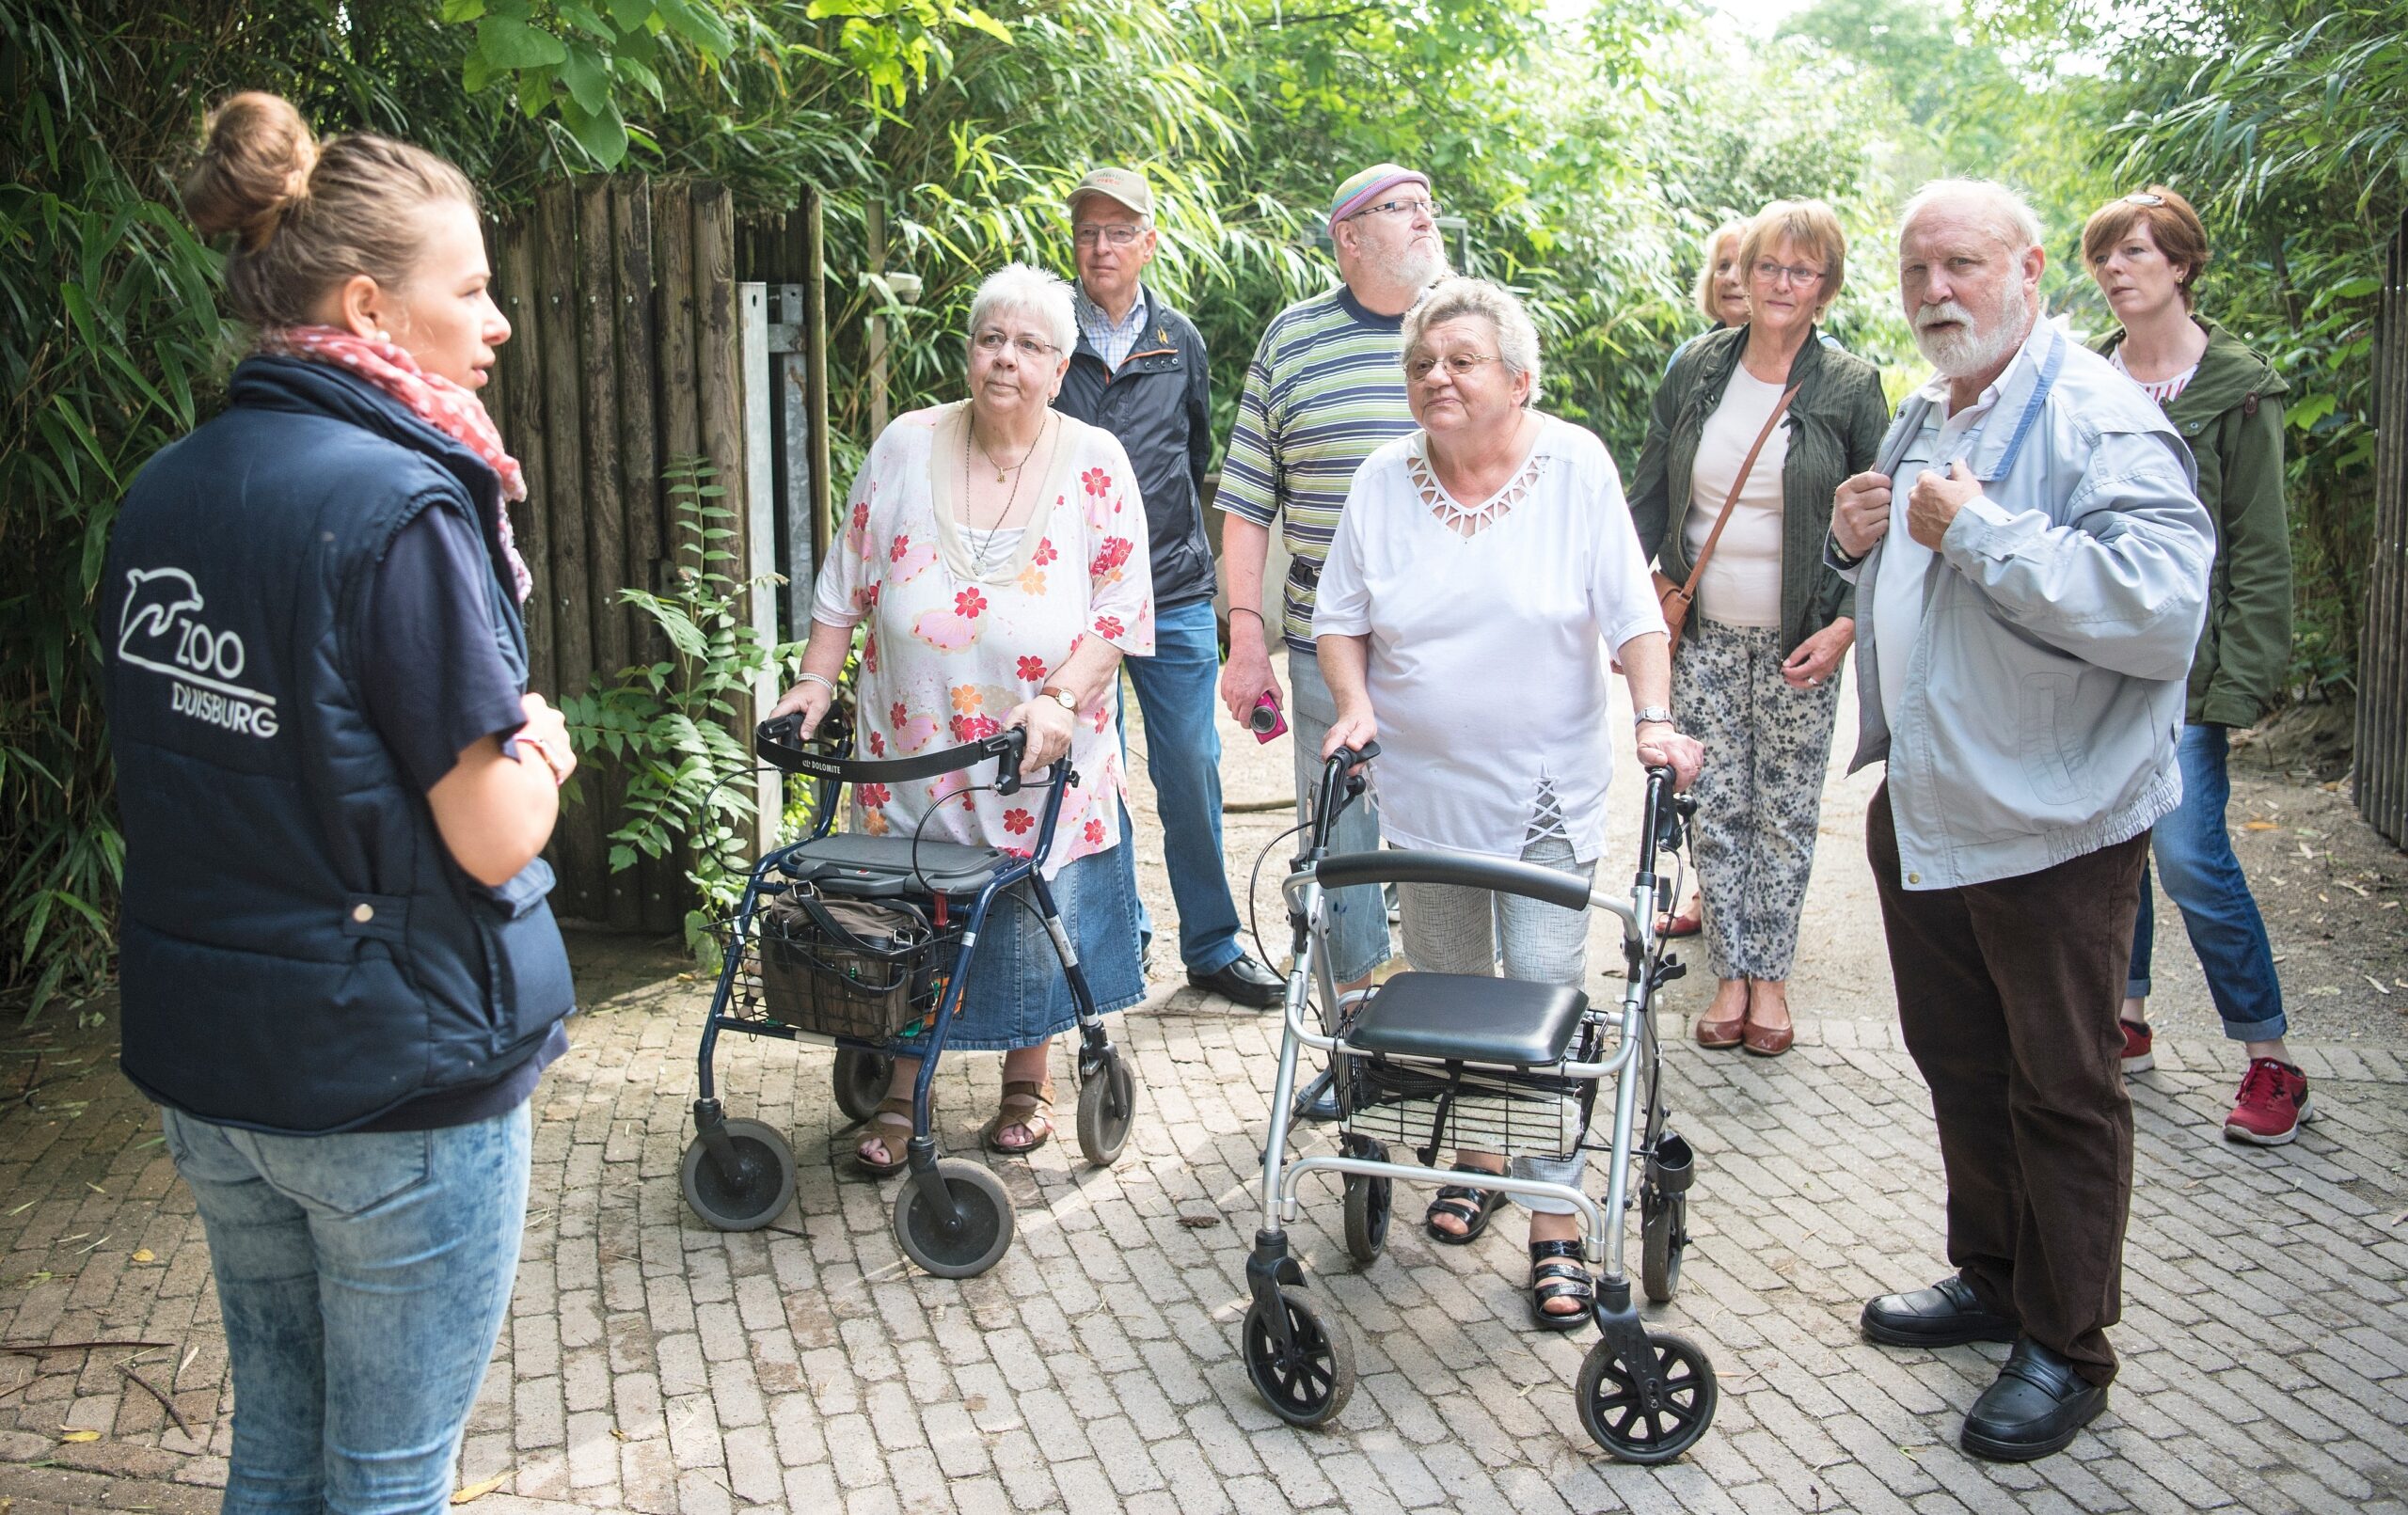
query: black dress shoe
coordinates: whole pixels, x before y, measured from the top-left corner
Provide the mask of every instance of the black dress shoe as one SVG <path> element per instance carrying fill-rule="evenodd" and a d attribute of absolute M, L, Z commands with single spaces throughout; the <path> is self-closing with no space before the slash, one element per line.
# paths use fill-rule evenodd
<path fill-rule="evenodd" d="M 1250 1007 L 1268 1008 L 1281 1004 L 1285 991 L 1285 982 L 1250 957 L 1243 955 L 1225 966 L 1209 973 L 1188 972 L 1190 985 L 1201 987 Z"/>
<path fill-rule="evenodd" d="M 1940 1347 L 1977 1341 L 2017 1341 L 2020 1327 L 2014 1317 L 1986 1310 L 1961 1277 L 1953 1275 L 1927 1288 L 1878 1297 L 1865 1303 L 1861 1319 L 1861 1334 L 1872 1342 L 1901 1347 Z"/>
<path fill-rule="evenodd" d="M 1965 1452 L 1991 1460 L 2024 1462 L 2060 1451 L 2107 1406 L 2107 1388 L 2083 1380 L 2069 1360 L 2027 1337 L 2019 1340 L 1995 1382 L 1978 1397 L 1966 1417 L 1960 1440 Z"/>
<path fill-rule="evenodd" d="M 1291 1120 L 1314 1123 L 1326 1123 L 1338 1120 L 1339 1113 L 1332 1074 L 1325 1070 L 1296 1096 L 1291 1114 Z"/>

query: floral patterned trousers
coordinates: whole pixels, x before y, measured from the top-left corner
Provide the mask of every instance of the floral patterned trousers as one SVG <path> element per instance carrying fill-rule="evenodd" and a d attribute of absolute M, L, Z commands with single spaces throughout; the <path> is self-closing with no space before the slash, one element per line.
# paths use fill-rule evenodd
<path fill-rule="evenodd" d="M 1784 656 L 1779 629 L 1722 626 L 1700 615 L 1683 637 L 1674 659 L 1672 696 L 1676 720 L 1704 747 L 1704 765 L 1694 788 L 1700 805 L 1693 829 L 1693 849 L 1704 907 L 1704 934 L 1710 970 L 1718 979 L 1786 980 L 1794 964 L 1799 918 L 1812 866 L 1839 690 L 1838 676 L 1814 688 L 1792 687 L 1780 674 Z"/>

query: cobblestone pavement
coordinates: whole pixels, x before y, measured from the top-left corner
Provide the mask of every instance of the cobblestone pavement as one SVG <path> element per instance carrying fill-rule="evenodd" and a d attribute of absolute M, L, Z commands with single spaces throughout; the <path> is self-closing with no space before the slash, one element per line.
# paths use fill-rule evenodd
<path fill-rule="evenodd" d="M 2367 1511 L 2408 1511 L 2408 1058 L 2392 1038 L 2293 1040 L 2322 1117 L 2287 1149 L 2238 1148 L 2217 1136 L 2236 1068 L 2226 1045 L 2179 1022 L 2158 1041 L 2158 1070 L 2131 1081 L 2139 1133 L 2118 1379 L 2109 1412 L 2065 1455 L 2016 1468 L 1965 1459 L 1954 1434 L 2004 1349 L 1893 1352 L 1857 1338 L 1861 1300 L 1942 1273 L 1939 1170 L 1927 1097 L 1895 1035 L 1856 825 L 1872 775 L 1833 781 L 1798 983 L 1799 1045 L 1779 1061 L 1704 1053 L 1676 1036 L 1682 1012 L 1703 1002 L 1694 974 L 1664 1018 L 1675 1123 L 1701 1152 L 1680 1298 L 1650 1317 L 1708 1350 L 1723 1388 L 1715 1426 L 1682 1462 L 1652 1471 L 1607 1461 L 1578 1427 L 1571 1387 L 1592 1335 L 1529 1331 L 1518 1220 L 1469 1248 L 1431 1245 L 1405 1193 L 1386 1257 L 1359 1270 L 1345 1255 L 1336 1185 L 1313 1179 L 1294 1235 L 1316 1294 L 1354 1340 L 1361 1385 L 1334 1428 L 1300 1433 L 1259 1407 L 1234 1348 L 1277 1022 L 1180 986 L 1173 952 L 1149 1002 L 1117 1019 L 1146 1101 L 1128 1151 L 1111 1172 L 1085 1170 L 1069 1140 L 994 1166 L 1018 1204 L 1020 1239 L 990 1274 L 953 1284 L 911 1270 L 888 1229 L 894 1189 L 842 1171 L 852 1137 L 832 1103 L 826 1052 L 731 1036 L 720 1062 L 729 1111 L 789 1131 L 802 1160 L 796 1204 L 772 1231 L 727 1237 L 695 1222 L 677 1191 L 704 986 L 622 944 L 578 943 L 590 1013 L 538 1094 L 532 1202 L 515 1302 L 468 1432 L 459 1480 L 482 1511 L 1132 1512 L 1158 1515 L 1298 1510 Z M 0 1043 L 0 1515 L 90 1507 L 213 1510 L 230 1440 L 230 1392 L 201 1232 L 146 1108 L 113 1069 L 114 1027 L 77 1031 L 59 1017 Z M 950 1059 L 938 1085 L 942 1140 L 969 1156 L 994 1097 L 993 1057 Z M 1245 744 L 1230 757 L 1232 800 L 1284 787 L 1285 752 Z M 1288 818 L 1231 816 L 1233 876 Z M 2197 978 L 2178 932 L 2160 933 L 2161 978 Z M 99 1339 L 159 1342 L 159 1348 L 17 1349 Z M 1630 831 L 1630 784 L 1616 783 L 1615 836 Z"/>

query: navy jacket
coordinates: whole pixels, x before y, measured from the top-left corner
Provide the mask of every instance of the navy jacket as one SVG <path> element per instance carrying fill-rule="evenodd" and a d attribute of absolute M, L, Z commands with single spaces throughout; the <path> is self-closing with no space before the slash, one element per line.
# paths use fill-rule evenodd
<path fill-rule="evenodd" d="M 1149 325 L 1118 371 L 1111 372 L 1082 332 L 1054 403 L 1062 412 L 1113 433 L 1127 452 L 1146 507 L 1156 611 L 1213 596 L 1216 586 L 1215 569 L 1201 513 L 1202 489 L 1212 454 L 1208 363 L 1203 340 L 1194 325 L 1148 287 Z"/>
<path fill-rule="evenodd" d="M 130 490 L 111 541 L 101 609 L 107 699 L 125 844 L 121 934 L 122 1069 L 147 1096 L 205 1120 L 310 1135 L 356 1127 L 427 1093 L 490 1083 L 533 1054 L 574 1002 L 566 955 L 547 902 L 552 874 L 540 859 L 498 891 L 458 868 L 436 830 L 431 810 L 363 714 L 362 688 L 377 672 L 354 661 L 376 566 L 396 533 L 422 510 L 451 510 L 475 525 L 489 552 L 491 602 L 504 661 L 524 679 L 526 642 L 496 535 L 499 482 L 485 464 L 367 384 L 325 364 L 255 357 L 235 370 L 225 411 L 155 457 Z"/>

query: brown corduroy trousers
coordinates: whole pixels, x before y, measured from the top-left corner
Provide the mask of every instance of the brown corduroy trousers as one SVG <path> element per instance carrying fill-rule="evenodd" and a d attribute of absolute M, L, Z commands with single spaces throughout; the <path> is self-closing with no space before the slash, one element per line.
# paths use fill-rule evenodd
<path fill-rule="evenodd" d="M 1946 1179 L 1947 1256 L 1986 1307 L 2017 1316 L 2026 1336 L 2069 1359 L 2089 1382 L 2110 1382 L 2117 1365 L 2104 1331 L 2119 1318 L 2122 1255 L 2131 1193 L 2132 1117 L 2121 1073 L 2118 1014 L 2148 836 L 2145 834 L 2028 875 L 1950 890 L 1906 890 L 1886 783 L 1871 801 L 1866 844 L 1880 899 L 1905 1040 L 1930 1089 Z"/>

